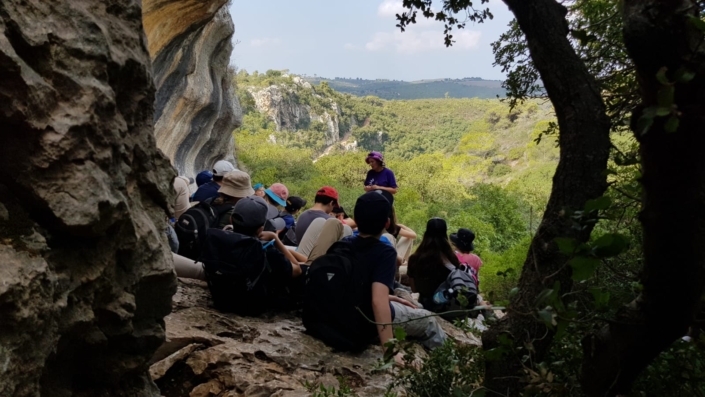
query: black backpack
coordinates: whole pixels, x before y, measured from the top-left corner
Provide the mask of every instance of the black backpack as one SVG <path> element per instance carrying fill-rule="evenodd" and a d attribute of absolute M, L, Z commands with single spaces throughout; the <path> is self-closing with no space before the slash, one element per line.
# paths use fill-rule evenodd
<path fill-rule="evenodd" d="M 217 229 L 209 229 L 205 240 L 204 249 L 199 261 L 203 263 L 207 282 L 216 308 L 221 311 L 228 312 L 233 312 L 239 315 L 256 316 L 267 310 L 269 294 L 268 283 L 271 272 L 267 259 L 266 252 L 262 242 L 258 239 L 229 231 Z"/>
<path fill-rule="evenodd" d="M 199 203 L 182 214 L 175 224 L 174 228 L 179 241 L 179 247 L 178 254 L 196 261 L 199 257 L 205 240 L 207 230 L 212 227 L 217 227 L 221 217 L 234 206 L 227 204 L 228 205 L 212 206 L 213 198 Z"/>
<path fill-rule="evenodd" d="M 311 265 L 307 275 L 303 307 L 303 323 L 308 333 L 334 348 L 343 351 L 362 351 L 373 341 L 377 331 L 376 326 L 370 322 L 359 312 L 358 307 L 369 319 L 374 320 L 371 298 L 371 276 L 372 264 L 361 258 L 362 254 L 374 244 L 382 243 L 375 239 L 361 239 L 365 242 L 356 243 L 341 241 L 334 243 L 324 256 L 318 258 Z"/>
<path fill-rule="evenodd" d="M 436 290 L 434 294 L 445 290 L 448 301 L 442 304 L 436 304 L 431 300 L 432 307 L 431 311 L 438 313 L 450 311 L 460 311 L 472 309 L 476 305 L 478 291 L 476 277 L 471 273 L 472 269 L 464 264 L 450 273 L 446 279 Z M 479 312 L 459 312 L 441 315 L 445 319 L 451 321 L 458 318 L 472 317 L 476 317 Z M 467 306 L 463 306 L 458 299 L 458 295 L 462 295 L 467 301 Z"/>

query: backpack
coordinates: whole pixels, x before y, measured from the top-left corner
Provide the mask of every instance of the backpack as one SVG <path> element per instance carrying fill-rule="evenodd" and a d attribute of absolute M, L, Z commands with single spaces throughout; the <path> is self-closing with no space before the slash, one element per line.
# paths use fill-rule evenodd
<path fill-rule="evenodd" d="M 233 312 L 240 315 L 256 316 L 267 310 L 269 294 L 268 282 L 271 271 L 267 259 L 265 247 L 259 239 L 230 231 L 215 229 L 209 229 L 205 240 L 204 249 L 199 261 L 203 263 L 207 281 L 216 309 L 226 312 Z"/>
<path fill-rule="evenodd" d="M 477 280 L 469 266 L 462 265 L 458 268 L 452 270 L 444 282 L 436 289 L 435 294 L 442 291 L 446 291 L 448 296 L 448 301 L 442 304 L 436 304 L 431 300 L 433 306 L 431 311 L 438 313 L 442 312 L 468 310 L 476 306 L 478 292 L 477 287 Z M 445 319 L 451 321 L 457 318 L 476 317 L 478 313 L 474 312 L 467 312 L 465 313 L 452 313 L 441 315 Z M 464 296 L 468 302 L 467 306 L 463 306 L 458 299 L 458 295 Z"/>
<path fill-rule="evenodd" d="M 212 227 L 217 227 L 221 216 L 234 207 L 230 205 L 212 206 L 212 198 L 200 203 L 189 209 L 179 217 L 174 227 L 179 241 L 179 247 L 178 254 L 193 260 L 197 260 L 199 258 L 206 235 L 206 231 Z"/>
<path fill-rule="evenodd" d="M 320 257 L 313 262 L 308 271 L 306 282 L 303 306 L 303 323 L 308 333 L 334 348 L 341 351 L 363 351 L 377 334 L 376 326 L 364 318 L 357 308 L 361 309 L 369 319 L 373 319 L 371 289 L 371 265 L 360 256 L 369 248 L 380 241 L 374 240 L 364 245 L 340 240 L 331 246 L 325 255 Z"/>

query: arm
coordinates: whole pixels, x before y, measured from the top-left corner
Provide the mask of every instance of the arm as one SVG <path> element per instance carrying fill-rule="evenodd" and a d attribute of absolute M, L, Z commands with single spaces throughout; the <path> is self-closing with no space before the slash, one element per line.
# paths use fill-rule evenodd
<path fill-rule="evenodd" d="M 296 251 L 290 250 L 289 250 L 293 256 L 297 259 L 297 262 L 304 263 L 307 261 L 307 257 L 306 257 L 302 254 Z"/>
<path fill-rule="evenodd" d="M 375 322 L 385 324 L 389 324 L 392 322 L 391 315 L 391 311 L 389 303 L 389 288 L 383 284 L 375 281 L 372 285 L 372 306 Z M 392 325 L 383 326 L 379 324 L 377 327 L 380 341 L 382 346 L 393 337 Z"/>
<path fill-rule="evenodd" d="M 277 234 L 273 232 L 262 232 L 259 237 L 262 240 L 266 241 L 270 241 L 274 240 L 274 244 L 277 249 L 291 262 L 292 268 L 292 277 L 297 277 L 302 274 L 302 270 L 297 259 L 290 250 L 286 248 L 279 238 Z"/>
<path fill-rule="evenodd" d="M 411 229 L 406 226 L 401 224 L 397 224 L 400 228 L 399 235 L 403 237 L 405 237 L 409 239 L 414 240 L 417 238 L 417 234 Z"/>
<path fill-rule="evenodd" d="M 364 188 L 364 190 L 367 192 L 371 192 L 369 191 L 376 190 L 372 188 L 374 187 L 370 185 L 366 185 Z"/>
<path fill-rule="evenodd" d="M 370 190 L 381 190 L 386 191 L 392 194 L 396 194 L 398 190 L 398 188 L 387 187 L 375 185 L 373 185 Z"/>
<path fill-rule="evenodd" d="M 357 228 L 357 225 L 355 221 L 351 218 L 348 218 L 343 221 L 343 222 L 349 226 L 353 229 Z"/>

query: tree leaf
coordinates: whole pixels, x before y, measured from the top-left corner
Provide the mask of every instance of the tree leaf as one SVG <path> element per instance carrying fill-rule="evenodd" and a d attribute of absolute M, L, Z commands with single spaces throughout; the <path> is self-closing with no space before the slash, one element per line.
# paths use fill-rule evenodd
<path fill-rule="evenodd" d="M 636 131 L 637 134 L 641 135 L 645 135 L 650 129 L 653 124 L 653 117 L 647 117 L 646 115 L 642 115 L 637 122 Z"/>
<path fill-rule="evenodd" d="M 610 296 L 609 292 L 597 287 L 593 287 L 588 290 L 593 297 L 595 307 L 598 309 L 602 309 L 607 307 L 609 303 Z"/>
<path fill-rule="evenodd" d="M 588 200 L 585 205 L 584 212 L 588 212 L 596 210 L 605 210 L 609 208 L 611 204 L 611 198 L 604 196 L 602 196 L 592 200 Z"/>
<path fill-rule="evenodd" d="M 402 341 L 406 340 L 407 334 L 403 328 L 401 327 L 396 327 L 394 330 L 394 336 L 398 341 Z"/>
<path fill-rule="evenodd" d="M 658 103 L 659 107 L 671 108 L 674 103 L 674 98 L 675 88 L 670 85 L 669 86 L 665 86 L 658 90 Z"/>
<path fill-rule="evenodd" d="M 695 72 L 693 72 L 687 69 L 683 68 L 681 68 L 676 72 L 676 76 L 675 77 L 677 82 L 682 83 L 686 83 L 692 81 L 695 76 Z"/>
<path fill-rule="evenodd" d="M 610 233 L 600 236 L 593 244 L 593 253 L 598 257 L 603 258 L 616 256 L 625 251 L 628 247 L 629 242 L 627 238 L 619 234 Z"/>
<path fill-rule="evenodd" d="M 578 243 L 576 239 L 559 237 L 554 240 L 556 243 L 560 252 L 567 255 L 570 255 L 574 253 L 577 247 Z"/>
<path fill-rule="evenodd" d="M 575 281 L 581 281 L 589 279 L 593 275 L 600 263 L 599 259 L 588 257 L 575 257 L 569 261 L 569 265 L 571 266 L 572 270 L 572 279 Z"/>
<path fill-rule="evenodd" d="M 705 21 L 697 17 L 692 15 L 688 15 L 689 22 L 695 27 L 703 32 L 705 32 Z"/>
<path fill-rule="evenodd" d="M 667 85 L 670 84 L 667 77 L 666 76 L 667 68 L 665 67 L 661 67 L 658 71 L 656 75 L 656 79 L 663 85 Z"/>
<path fill-rule="evenodd" d="M 677 131 L 679 124 L 680 121 L 678 117 L 674 115 L 670 116 L 664 125 L 664 130 L 669 133 L 673 133 Z"/>
<path fill-rule="evenodd" d="M 558 324 L 557 323 L 555 319 L 556 315 L 552 308 L 550 306 L 546 308 L 538 311 L 538 316 L 541 321 L 548 327 L 551 328 Z"/>

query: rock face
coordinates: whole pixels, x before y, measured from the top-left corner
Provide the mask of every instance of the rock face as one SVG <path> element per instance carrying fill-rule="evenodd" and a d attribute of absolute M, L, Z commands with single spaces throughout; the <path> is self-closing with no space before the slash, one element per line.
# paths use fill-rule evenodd
<path fill-rule="evenodd" d="M 167 341 L 156 353 L 150 371 L 163 395 L 171 397 L 192 396 L 221 396 L 225 397 L 252 396 L 302 397 L 312 395 L 305 385 L 323 384 L 328 387 L 339 386 L 338 378 L 343 377 L 359 396 L 382 396 L 391 379 L 391 373 L 371 373 L 380 355 L 380 350 L 373 348 L 356 355 L 333 351 L 321 342 L 305 334 L 301 320 L 292 314 L 271 315 L 266 318 L 246 318 L 218 312 L 211 308 L 210 295 L 204 282 L 179 279 L 179 287 L 174 299 L 173 313 L 166 317 Z M 471 335 L 467 336 L 445 322 L 443 328 L 459 342 L 479 345 L 479 340 Z"/>
<path fill-rule="evenodd" d="M 309 129 L 314 121 L 325 125 L 325 145 L 331 145 L 341 140 L 340 124 L 340 110 L 337 103 L 313 93 L 311 84 L 296 76 L 292 78 L 293 85 L 274 85 L 264 88 L 247 87 L 247 90 L 254 100 L 256 110 L 266 114 L 276 125 L 276 131 L 289 131 L 294 132 L 301 129 Z M 329 109 L 315 109 L 311 106 L 302 102 L 298 93 L 303 90 L 307 90 L 307 95 L 315 96 L 318 101 L 326 104 Z"/>
<path fill-rule="evenodd" d="M 142 28 L 140 2 L 131 0 L 91 1 L 40 1 L 0 0 L 0 208 L 0 396 L 153 396 L 159 394 L 147 371 L 147 362 L 165 338 L 163 317 L 171 311 L 171 299 L 176 285 L 164 232 L 164 220 L 171 200 L 172 167 L 157 149 L 152 129 L 154 88 L 149 57 Z"/>
<path fill-rule="evenodd" d="M 232 86 L 233 73 L 228 64 L 233 47 L 231 41 L 234 31 L 233 23 L 228 10 L 228 0 L 143 0 L 143 19 L 153 65 L 154 79 L 157 89 L 154 119 L 157 145 L 170 159 L 181 175 L 193 177 L 202 170 L 211 169 L 215 161 L 222 159 L 234 160 L 233 130 L 241 124 L 242 112 Z"/>

